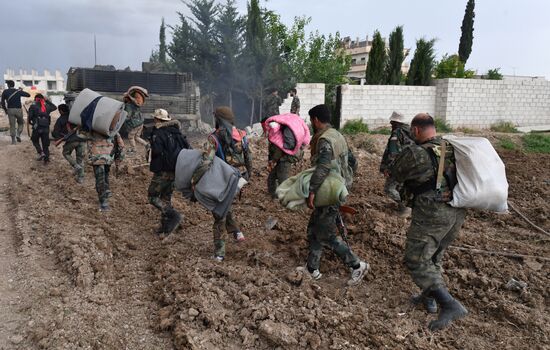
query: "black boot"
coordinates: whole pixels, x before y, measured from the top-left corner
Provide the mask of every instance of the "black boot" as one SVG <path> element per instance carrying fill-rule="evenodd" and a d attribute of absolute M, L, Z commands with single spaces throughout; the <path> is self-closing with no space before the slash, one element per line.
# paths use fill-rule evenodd
<path fill-rule="evenodd" d="M 167 218 L 165 228 L 165 233 L 168 234 L 172 233 L 178 227 L 180 223 L 182 218 L 180 214 L 174 209 L 172 208 L 168 208 L 170 209 L 166 209 L 166 216 Z"/>
<path fill-rule="evenodd" d="M 434 298 L 429 296 L 428 296 L 426 291 L 425 291 L 420 294 L 416 295 L 414 295 L 411 299 L 411 301 L 413 305 L 418 305 L 422 304 L 428 313 L 432 314 L 436 314 L 437 312 L 437 304 Z"/>
<path fill-rule="evenodd" d="M 429 328 L 432 331 L 437 331 L 442 329 L 446 327 L 450 324 L 455 320 L 459 319 L 466 316 L 468 312 L 464 306 L 460 302 L 453 298 L 445 287 L 443 287 L 433 291 L 432 290 L 429 296 L 433 297 L 436 300 L 440 307 L 440 311 L 437 320 L 430 321 Z"/>
<path fill-rule="evenodd" d="M 168 220 L 167 216 L 163 213 L 162 215 L 161 213 L 161 221 L 160 225 L 155 231 L 155 233 L 159 236 L 163 236 L 166 232 L 166 225 Z"/>

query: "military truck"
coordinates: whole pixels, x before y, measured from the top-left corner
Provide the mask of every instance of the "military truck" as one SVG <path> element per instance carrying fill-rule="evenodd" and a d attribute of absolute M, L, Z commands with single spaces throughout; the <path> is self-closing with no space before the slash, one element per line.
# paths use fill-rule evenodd
<path fill-rule="evenodd" d="M 96 66 L 92 68 L 83 68 L 71 67 L 67 74 L 67 93 L 64 99 L 70 103 L 77 95 L 81 91 L 87 87 L 105 96 L 122 101 L 123 94 L 131 86 L 137 85 L 146 88 L 150 96 L 141 110 L 146 120 L 146 125 L 152 122 L 150 115 L 158 108 L 166 109 L 172 117 L 178 119 L 186 130 L 200 128 L 200 115 L 199 111 L 200 93 L 198 85 L 194 82 L 190 73 L 174 73 L 147 71 L 118 70 L 110 66 Z M 147 67 L 145 62 L 142 67 Z"/>

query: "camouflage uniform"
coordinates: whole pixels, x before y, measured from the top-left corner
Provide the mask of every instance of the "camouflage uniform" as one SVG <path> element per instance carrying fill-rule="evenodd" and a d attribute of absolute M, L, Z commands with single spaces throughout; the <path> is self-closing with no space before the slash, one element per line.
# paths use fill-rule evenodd
<path fill-rule="evenodd" d="M 225 257 L 225 240 L 226 232 L 235 235 L 241 231 L 238 224 L 233 216 L 231 207 L 224 218 L 213 214 L 214 220 L 213 229 L 214 255 L 220 257 Z M 203 154 L 203 162 L 194 172 L 192 180 L 193 184 L 197 183 L 208 169 L 216 154 L 218 147 L 217 139 L 222 144 L 221 149 L 227 149 L 222 137 L 218 135 L 219 129 L 208 137 Z M 245 177 L 248 180 L 251 174 L 252 166 L 252 158 L 250 148 L 243 149 L 239 148 L 232 154 L 229 152 L 224 152 L 225 161 L 232 166 L 243 171 L 243 166 L 246 170 Z"/>
<path fill-rule="evenodd" d="M 348 147 L 345 139 L 339 132 L 332 128 L 318 130 L 314 136 L 311 147 L 312 155 L 312 164 L 316 169 L 311 179 L 309 192 L 315 194 L 331 171 L 336 171 L 344 177 L 347 187 L 351 187 L 355 165 L 355 159 Z M 337 221 L 339 214 L 339 206 L 316 207 L 311 215 L 308 225 L 307 232 L 309 247 L 309 253 L 306 266 L 311 270 L 318 270 L 323 247 L 331 249 L 348 267 L 353 268 L 359 265 L 360 260 L 342 240 L 337 237 Z"/>
<path fill-rule="evenodd" d="M 280 113 L 279 108 L 282 103 L 282 99 L 279 95 L 269 94 L 271 95 L 267 96 L 264 102 L 264 118 L 261 120 L 264 121 L 271 116 L 280 115 Z"/>
<path fill-rule="evenodd" d="M 278 185 L 285 181 L 289 176 L 290 169 L 292 164 L 296 163 L 301 158 L 298 156 L 292 156 L 285 153 L 280 149 L 276 146 L 270 142 L 269 147 L 268 160 L 273 163 L 275 163 L 275 165 L 270 172 L 267 179 L 268 185 L 268 190 L 270 194 L 273 198 L 277 198 L 275 192 Z M 304 153 L 301 149 L 299 152 Z"/>
<path fill-rule="evenodd" d="M 297 114 L 295 115 L 300 115 L 300 98 L 299 100 L 298 96 L 294 96 L 292 101 L 291 106 L 290 113 Z"/>
<path fill-rule="evenodd" d="M 78 179 L 84 177 L 84 166 L 83 162 L 85 150 L 85 142 L 76 140 L 75 141 L 65 142 L 63 146 L 63 150 L 62 153 L 64 157 L 70 164 L 75 170 Z M 73 151 L 77 152 L 76 153 L 76 161 L 72 156 Z"/>
<path fill-rule="evenodd" d="M 387 174 L 384 187 L 384 191 L 391 199 L 400 204 L 403 202 L 399 191 L 402 186 L 402 184 L 395 180 L 390 171 L 390 165 L 402 151 L 405 146 L 415 144 L 410 135 L 409 126 L 405 124 L 397 124 L 398 126 L 392 129 L 392 132 L 387 144 L 380 166 L 380 172 L 386 175 Z"/>
<path fill-rule="evenodd" d="M 147 141 L 141 138 L 141 134 L 143 129 L 144 120 L 139 106 L 138 106 L 132 102 L 127 102 L 124 108 L 128 115 L 126 120 L 124 124 L 125 129 L 128 131 L 128 139 L 130 146 L 130 152 L 135 151 L 136 141 L 144 146 L 148 145 Z"/>
<path fill-rule="evenodd" d="M 442 274 L 441 262 L 446 249 L 456 238 L 465 218 L 465 210 L 461 208 L 455 208 L 445 203 L 451 200 L 452 194 L 452 185 L 456 180 L 455 161 L 453 147 L 447 142 L 445 161 L 445 175 L 439 192 L 435 190 L 437 167 L 440 157 L 441 138 L 434 138 L 421 145 L 414 145 L 406 148 L 397 158 L 391 167 L 391 171 L 396 180 L 404 184 L 405 188 L 414 195 L 412 206 L 412 220 L 407 235 L 405 251 L 405 263 L 415 283 L 424 291 L 433 291 L 445 286 Z"/>
<path fill-rule="evenodd" d="M 97 191 L 100 204 L 106 204 L 108 199 L 112 195 L 109 186 L 109 178 L 110 168 L 114 160 L 117 164 L 124 159 L 124 144 L 119 134 L 112 137 L 108 137 L 94 132 L 92 132 L 87 135 L 88 143 L 88 161 L 93 167 L 96 183 L 96 191 Z"/>

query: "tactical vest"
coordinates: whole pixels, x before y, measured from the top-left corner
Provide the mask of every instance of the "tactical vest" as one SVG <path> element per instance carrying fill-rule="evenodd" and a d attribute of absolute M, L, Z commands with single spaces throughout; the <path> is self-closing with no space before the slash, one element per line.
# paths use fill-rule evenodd
<path fill-rule="evenodd" d="M 349 149 L 346 141 L 343 135 L 334 128 L 328 128 L 318 139 L 324 139 L 330 143 L 333 151 L 333 157 L 331 162 L 331 166 L 334 171 L 336 171 L 345 179 L 347 188 L 351 188 L 353 181 L 353 171 L 349 164 L 348 155 Z M 312 164 L 316 164 L 317 158 L 316 160 L 317 154 L 312 160 Z"/>
<path fill-rule="evenodd" d="M 444 165 L 443 176 L 440 189 L 436 191 L 436 186 L 439 163 L 441 156 L 441 147 L 438 143 L 428 142 L 420 145 L 427 152 L 432 164 L 432 167 L 434 172 L 432 177 L 424 183 L 412 189 L 412 193 L 416 196 L 434 189 L 436 192 L 436 200 L 443 202 L 451 202 L 453 190 L 458 181 L 457 178 L 456 168 L 454 154 L 454 150 L 451 144 L 447 141 L 441 140 L 441 142 L 446 142 L 445 163 Z"/>
<path fill-rule="evenodd" d="M 241 167 L 246 165 L 245 158 L 245 152 L 248 152 L 249 145 L 248 144 L 248 140 L 246 136 L 246 132 L 233 127 L 232 132 L 232 145 L 227 145 L 223 144 L 218 137 L 215 132 L 210 135 L 215 142 L 216 146 L 216 156 L 223 160 L 230 165 L 237 168 Z"/>

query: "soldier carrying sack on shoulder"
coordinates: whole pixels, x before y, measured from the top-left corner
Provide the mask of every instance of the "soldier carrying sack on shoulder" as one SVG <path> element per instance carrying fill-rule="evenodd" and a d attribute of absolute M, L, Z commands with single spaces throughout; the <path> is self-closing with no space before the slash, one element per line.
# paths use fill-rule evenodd
<path fill-rule="evenodd" d="M 413 194 L 412 219 L 407 235 L 405 250 L 405 263 L 414 282 L 423 292 L 412 299 L 415 304 L 423 304 L 429 313 L 436 313 L 438 305 L 440 310 L 437 319 L 430 322 L 429 328 L 433 331 L 442 329 L 454 321 L 467 315 L 467 311 L 461 303 L 453 298 L 446 287 L 442 274 L 442 262 L 445 251 L 457 237 L 465 219 L 465 209 L 452 207 L 448 204 L 452 199 L 453 189 L 457 182 L 455 160 L 453 147 L 446 141 L 437 136 L 433 118 L 424 112 L 415 116 L 411 123 L 411 134 L 416 144 L 404 149 L 393 163 L 390 170 L 396 181 L 403 183 L 407 190 Z"/>

